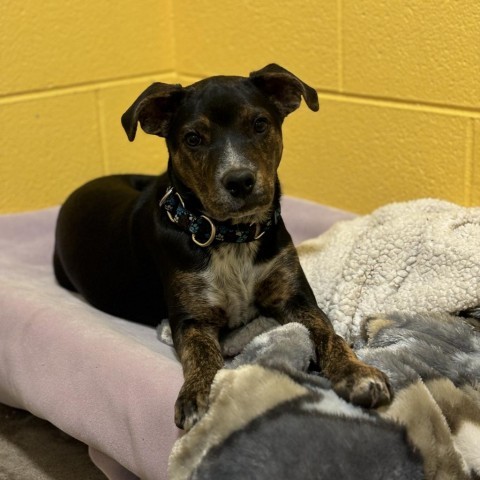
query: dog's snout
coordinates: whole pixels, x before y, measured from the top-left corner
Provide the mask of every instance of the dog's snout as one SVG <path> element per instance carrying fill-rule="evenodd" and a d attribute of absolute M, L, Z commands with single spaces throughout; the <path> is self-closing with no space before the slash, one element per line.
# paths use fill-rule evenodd
<path fill-rule="evenodd" d="M 248 196 L 252 191 L 254 187 L 256 180 L 254 172 L 248 169 L 238 169 L 227 172 L 222 179 L 222 183 L 225 188 L 233 197 L 238 198 L 244 198 Z"/>

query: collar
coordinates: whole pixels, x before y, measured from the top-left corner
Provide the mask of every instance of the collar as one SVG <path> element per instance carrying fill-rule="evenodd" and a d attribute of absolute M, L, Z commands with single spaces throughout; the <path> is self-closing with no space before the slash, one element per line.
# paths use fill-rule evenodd
<path fill-rule="evenodd" d="M 201 247 L 206 247 L 210 245 L 214 242 L 241 243 L 251 242 L 257 240 L 265 234 L 272 226 L 277 224 L 280 217 L 280 207 L 274 211 L 269 220 L 261 224 L 253 223 L 249 224 L 243 223 L 232 225 L 227 222 L 214 222 L 208 217 L 202 214 L 195 214 L 186 208 L 183 199 L 179 193 L 175 191 L 173 187 L 168 187 L 166 193 L 159 202 L 159 206 L 165 210 L 170 221 L 179 227 L 192 235 L 192 239 L 194 243 Z"/>

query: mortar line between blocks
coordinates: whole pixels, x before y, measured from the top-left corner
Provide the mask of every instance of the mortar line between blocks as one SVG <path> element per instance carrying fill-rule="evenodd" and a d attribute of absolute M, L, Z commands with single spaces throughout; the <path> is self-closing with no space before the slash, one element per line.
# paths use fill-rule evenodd
<path fill-rule="evenodd" d="M 178 66 L 177 43 L 176 36 L 175 17 L 176 19 L 175 13 L 174 0 L 169 0 L 170 10 L 170 14 L 171 34 L 172 38 L 171 40 L 172 44 L 173 66 L 173 73 L 175 76 L 175 82 L 178 83 Z"/>
<path fill-rule="evenodd" d="M 343 32 L 343 3 L 342 5 L 343 0 L 337 0 L 337 32 L 338 62 L 338 86 L 339 92 L 343 92 L 344 81 L 343 76 Z"/>
<path fill-rule="evenodd" d="M 73 85 L 61 86 L 48 89 L 44 89 L 27 91 L 0 96 L 0 105 L 17 103 L 39 99 L 57 97 L 72 94 L 93 92 L 100 89 L 129 85 L 133 83 L 150 82 L 157 77 L 175 76 L 174 70 L 148 73 L 137 76 L 126 77 L 96 82 L 89 82 Z"/>
<path fill-rule="evenodd" d="M 101 92 L 97 89 L 94 93 L 96 100 L 97 115 L 98 129 L 99 127 L 100 144 L 102 155 L 103 170 L 104 175 L 111 173 L 111 168 L 107 145 L 106 140 L 107 137 L 105 119 L 105 110 L 103 107 L 101 96 Z"/>
<path fill-rule="evenodd" d="M 396 99 L 380 97 L 367 96 L 348 93 L 339 93 L 328 89 L 317 88 L 317 91 L 321 97 L 327 100 L 331 100 L 340 102 L 381 107 L 414 111 L 472 118 L 480 118 L 480 108 L 470 107 L 464 107 L 452 105 L 443 105 L 417 101 L 412 100 Z"/>
<path fill-rule="evenodd" d="M 468 122 L 466 134 L 466 150 L 465 173 L 465 205 L 472 206 L 480 200 L 474 196 L 475 176 L 476 171 L 475 164 L 475 121 L 473 118 Z"/>

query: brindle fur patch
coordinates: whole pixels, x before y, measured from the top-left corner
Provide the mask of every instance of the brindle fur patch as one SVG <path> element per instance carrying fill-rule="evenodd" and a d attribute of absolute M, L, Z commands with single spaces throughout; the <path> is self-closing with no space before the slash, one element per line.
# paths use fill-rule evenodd
<path fill-rule="evenodd" d="M 173 335 L 174 344 L 182 364 L 184 376 L 184 382 L 175 405 L 175 423 L 181 428 L 190 429 L 207 410 L 210 386 L 216 373 L 224 365 L 218 340 L 218 328 L 206 325 L 199 324 L 195 321 L 182 323 Z"/>
<path fill-rule="evenodd" d="M 175 297 L 175 306 L 178 310 L 187 314 L 190 318 L 194 318 L 200 323 L 220 328 L 224 326 L 226 322 L 226 314 L 225 310 L 217 305 L 210 303 L 206 294 L 208 290 L 209 286 L 204 276 L 202 273 L 192 272 L 177 272 L 172 280 L 172 290 Z"/>
<path fill-rule="evenodd" d="M 277 315 L 278 311 L 283 309 L 294 293 L 298 290 L 299 286 L 298 282 L 300 266 L 295 248 L 291 243 L 283 249 L 276 257 L 268 273 L 258 285 L 255 292 L 257 302 L 265 315 Z"/>

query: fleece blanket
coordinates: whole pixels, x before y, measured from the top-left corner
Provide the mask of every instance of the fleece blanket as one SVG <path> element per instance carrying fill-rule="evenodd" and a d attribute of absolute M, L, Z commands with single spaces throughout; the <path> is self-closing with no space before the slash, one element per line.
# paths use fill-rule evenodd
<path fill-rule="evenodd" d="M 183 380 L 180 365 L 172 348 L 158 341 L 154 329 L 120 320 L 92 308 L 79 297 L 61 288 L 55 283 L 51 263 L 57 207 L 36 212 L 0 216 L 0 402 L 11 406 L 25 409 L 55 425 L 72 436 L 89 445 L 90 456 L 108 478 L 118 480 L 163 480 L 167 478 L 167 462 L 172 446 L 180 434 L 173 422 L 174 403 Z M 298 199 L 285 198 L 282 205 L 284 218 L 296 243 L 318 235 L 338 220 L 354 216 L 349 214 Z"/>
<path fill-rule="evenodd" d="M 401 312 L 407 313 L 426 312 L 446 312 L 455 313 L 480 305 L 480 208 L 466 208 L 445 201 L 430 199 L 422 199 L 408 202 L 389 204 L 368 215 L 337 224 L 324 235 L 303 243 L 299 248 L 301 263 L 313 289 L 318 303 L 332 321 L 337 332 L 357 347 L 362 347 L 361 329 L 365 319 L 378 313 Z"/>

